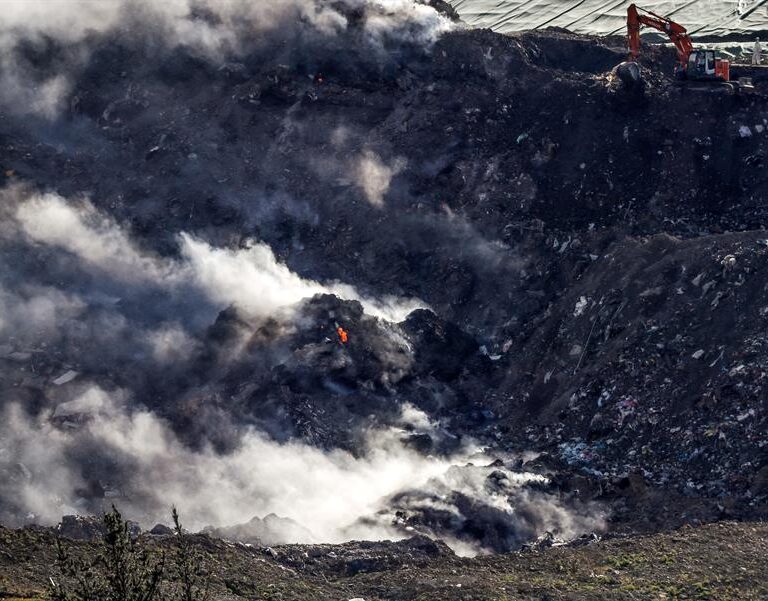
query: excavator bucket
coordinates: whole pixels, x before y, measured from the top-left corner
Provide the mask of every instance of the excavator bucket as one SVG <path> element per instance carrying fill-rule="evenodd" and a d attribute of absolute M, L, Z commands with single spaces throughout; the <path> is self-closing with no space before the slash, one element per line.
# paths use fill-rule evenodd
<path fill-rule="evenodd" d="M 625 61 L 614 67 L 613 72 L 622 82 L 626 86 L 631 88 L 639 86 L 642 82 L 641 72 L 638 63 L 631 61 Z"/>

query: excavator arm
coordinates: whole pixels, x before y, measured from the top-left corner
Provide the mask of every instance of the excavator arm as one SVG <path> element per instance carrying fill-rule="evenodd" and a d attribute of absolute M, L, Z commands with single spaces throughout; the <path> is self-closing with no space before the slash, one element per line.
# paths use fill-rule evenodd
<path fill-rule="evenodd" d="M 651 27 L 666 34 L 677 49 L 680 66 L 685 70 L 690 55 L 693 51 L 692 41 L 685 28 L 671 20 L 643 9 L 639 9 L 634 3 L 628 7 L 627 20 L 629 49 L 632 61 L 638 57 L 640 50 L 640 30 L 641 26 Z"/>

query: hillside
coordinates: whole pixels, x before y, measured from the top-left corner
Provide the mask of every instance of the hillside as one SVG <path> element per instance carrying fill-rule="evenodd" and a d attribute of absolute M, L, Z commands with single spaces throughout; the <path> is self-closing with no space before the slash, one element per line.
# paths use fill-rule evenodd
<path fill-rule="evenodd" d="M 195 528 L 262 546 L 286 543 L 321 544 L 427 536 L 463 555 L 510 552 L 548 536 L 560 542 L 585 536 L 660 533 L 659 538 L 630 540 L 639 549 L 685 524 L 763 520 L 768 512 L 767 323 L 768 82 L 757 80 L 754 94 L 673 82 L 671 50 L 647 46 L 640 61 L 644 85 L 628 88 L 611 70 L 626 57 L 623 37 L 577 35 L 557 28 L 509 35 L 465 27 L 444 4 L 289 1 L 276 8 L 257 3 L 155 5 L 114 3 L 67 20 L 21 19 L 3 27 L 7 60 L 0 65 L 0 411 L 0 520 L 6 527 L 55 526 L 65 514 L 98 515 L 113 504 L 147 530 L 175 503 Z M 741 554 L 751 526 L 713 526 L 708 529 Z M 621 540 L 590 549 L 546 552 L 600 558 Z M 643 561 L 626 586 L 648 587 L 653 574 Z M 530 555 L 477 560 L 491 572 L 495 562 L 528 562 Z M 434 568 L 465 564 L 452 557 Z"/>
<path fill-rule="evenodd" d="M 608 540 L 573 548 L 561 547 L 474 559 L 458 559 L 442 546 L 418 539 L 395 544 L 359 543 L 321 547 L 276 547 L 270 555 L 261 549 L 229 544 L 201 537 L 196 544 L 206 551 L 206 569 L 211 570 L 214 599 L 267 599 L 289 601 L 319 601 L 361 598 L 367 601 L 440 599 L 465 601 L 645 599 L 764 599 L 768 593 L 764 558 L 768 552 L 768 528 L 763 524 L 725 522 L 657 535 Z M 0 531 L 0 592 L 7 598 L 37 598 L 46 585 L 47 564 L 53 557 L 52 535 L 46 531 Z M 89 543 L 80 543 L 73 547 L 77 553 L 89 553 Z M 170 545 L 170 539 L 157 539 L 153 544 L 160 549 Z"/>

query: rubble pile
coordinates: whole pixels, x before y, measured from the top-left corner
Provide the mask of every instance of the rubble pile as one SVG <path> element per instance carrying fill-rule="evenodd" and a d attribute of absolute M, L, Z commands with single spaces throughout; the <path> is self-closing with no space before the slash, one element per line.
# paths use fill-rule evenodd
<path fill-rule="evenodd" d="M 403 566 L 422 566 L 437 558 L 444 557 L 453 557 L 452 551 L 442 542 L 419 536 L 415 536 L 395 543 L 386 542 L 382 543 L 378 542 L 355 541 L 339 545 L 297 545 L 285 546 L 268 554 L 274 557 L 281 563 L 292 568 L 315 574 L 325 572 L 339 576 L 343 575 L 352 576 L 362 573 L 387 571 Z"/>
<path fill-rule="evenodd" d="M 764 508 L 765 492 L 761 482 L 764 474 L 766 407 L 762 382 L 765 376 L 765 357 L 756 332 L 766 313 L 759 299 L 764 292 L 766 241 L 762 231 L 703 236 L 684 240 L 663 234 L 614 242 L 592 259 L 573 287 L 551 309 L 550 326 L 538 329 L 520 352 L 530 367 L 532 398 L 523 399 L 522 410 L 551 426 L 529 434 L 530 439 L 557 445 L 555 453 L 567 463 L 599 479 L 608 480 L 637 471 L 650 483 L 675 489 L 686 495 L 716 499 L 723 511 L 736 505 Z M 550 402 L 541 403 L 544 394 Z"/>
<path fill-rule="evenodd" d="M 262 519 L 256 516 L 247 523 L 220 528 L 209 527 L 205 529 L 204 533 L 214 537 L 241 542 L 246 544 L 269 545 L 278 544 L 286 540 L 310 540 L 312 535 L 299 524 L 292 520 L 278 516 L 274 514 L 269 514 Z"/>
<path fill-rule="evenodd" d="M 402 323 L 393 323 L 365 314 L 359 302 L 342 300 L 332 295 L 319 295 L 301 303 L 289 332 L 281 322 L 267 322 L 248 335 L 237 357 L 226 362 L 226 370 L 221 369 L 223 359 L 214 354 L 202 356 L 197 364 L 198 374 L 215 394 L 208 394 L 204 401 L 210 411 L 215 406 L 233 416 L 240 424 L 252 423 L 278 440 L 302 439 L 322 448 L 359 448 L 364 430 L 383 424 L 399 423 L 403 403 L 410 403 L 434 416 L 463 412 L 462 405 L 468 403 L 461 386 L 470 373 L 478 379 L 489 370 L 489 359 L 478 352 L 477 343 L 454 324 L 446 322 L 427 309 L 414 310 Z M 237 346 L 241 334 L 236 325 L 239 319 L 236 309 L 221 313 L 208 332 L 205 348 L 228 350 Z M 457 440 L 432 431 L 417 431 L 412 425 L 403 433 L 404 439 L 426 451 L 456 447 Z M 195 387 L 178 397 L 175 409 L 167 407 L 171 415 L 185 416 L 198 402 L 199 388 Z M 348 342 L 342 343 L 336 330 L 339 322 L 350 332 Z"/>
<path fill-rule="evenodd" d="M 470 438 L 502 455 L 529 453 L 525 466 L 505 466 L 552 476 L 550 493 L 567 495 L 575 505 L 649 487 L 716 505 L 724 516 L 763 515 L 768 494 L 765 381 L 768 353 L 763 334 L 768 308 L 765 288 L 768 103 L 762 82 L 752 96 L 678 87 L 671 77 L 674 54 L 667 48 L 646 48 L 641 63 L 643 86 L 628 88 L 611 71 L 625 57 L 624 38 L 580 36 L 556 29 L 509 35 L 463 28 L 447 17 L 430 16 L 439 27 L 423 31 L 410 22 L 377 38 L 353 10 L 346 30 L 269 34 L 213 54 L 168 38 L 150 27 L 96 33 L 79 43 L 43 38 L 16 44 L 12 56 L 40 78 L 59 65 L 72 80 L 59 113 L 42 115 L 4 104 L 0 110 L 0 180 L 5 200 L 0 228 L 0 309 L 25 319 L 0 320 L 0 409 L 16 405 L 57 433 L 78 432 L 107 402 L 98 394 L 84 395 L 92 383 L 124 405 L 159 415 L 189 448 L 224 454 L 237 449 L 243 430 L 253 428 L 276 440 L 361 453 L 364 434 L 374 427 L 400 426 L 405 444 L 423 454 L 447 455 Z M 246 280 L 240 263 L 217 281 L 201 260 L 195 277 L 212 277 L 216 285 L 188 281 L 191 248 L 225 258 L 253 256 L 253 240 L 274 252 L 270 274 L 293 274 L 312 292 L 265 317 L 215 292 Z M 469 538 L 499 551 L 537 539 L 544 531 L 509 532 L 455 490 L 446 490 L 453 506 L 440 516 L 411 511 L 413 498 L 426 507 L 432 495 L 414 490 L 408 511 L 391 504 L 394 525 L 448 535 L 457 528 L 477 529 Z M 89 448 L 68 457 L 81 471 L 80 508 L 128 496 L 124 482 L 142 476 Z M 82 232 L 98 232 L 98 244 L 68 241 L 65 229 L 18 217 L 29 197 L 50 191 L 83 213 Z M 18 490 L 43 478 L 15 448 L 0 441 L 0 476 Z M 401 409 L 410 404 L 427 415 L 433 428 L 402 424 Z M 0 513 L 23 522 L 30 508 L 14 504 Z M 66 65 L 64 49 L 84 59 Z M 645 505 L 646 515 L 657 513 L 661 500 Z M 396 317 L 391 304 L 415 309 Z"/>

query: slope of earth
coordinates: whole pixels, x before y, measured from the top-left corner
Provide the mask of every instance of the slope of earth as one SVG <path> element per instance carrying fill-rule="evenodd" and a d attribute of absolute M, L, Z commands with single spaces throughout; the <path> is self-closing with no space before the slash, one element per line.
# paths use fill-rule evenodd
<path fill-rule="evenodd" d="M 410 402 L 453 436 L 471 436 L 500 453 L 544 452 L 527 467 L 551 474 L 575 495 L 614 501 L 626 520 L 669 515 L 688 521 L 688 502 L 706 501 L 705 518 L 765 514 L 768 491 L 765 321 L 768 317 L 765 285 L 768 109 L 764 88 L 751 96 L 676 86 L 671 80 L 672 52 L 649 47 L 642 58 L 645 86 L 627 90 L 610 72 L 625 56 L 623 37 L 598 38 L 554 30 L 505 36 L 486 30 L 451 29 L 434 40 L 386 38 L 384 48 L 367 46 L 369 37 L 352 27 L 339 37 L 262 37 L 238 55 L 213 57 L 182 44 L 167 45 L 162 32 L 119 30 L 87 41 L 89 52 L 46 38 L 17 45 L 13 57 L 44 80 L 71 56 L 87 56 L 72 69 L 72 86 L 54 117 L 0 113 L 0 175 L 9 212 L 30 189 L 73 199 L 89 195 L 88 226 L 73 231 L 100 234 L 94 247 L 40 226 L 35 209 L 10 214 L 4 225 L 21 220 L 27 229 L 0 237 L 5 257 L 0 283 L 34 309 L 37 291 L 56 289 L 75 315 L 55 323 L 56 337 L 40 338 L 38 329 L 1 340 L 0 403 L 17 403 L 61 440 L 78 436 L 101 405 L 67 405 L 83 380 L 120 392 L 165 419 L 188 447 L 226 453 L 237 447 L 239 428 L 256 427 L 279 441 L 300 440 L 320 448 L 360 451 L 359 434 L 372 425 L 391 425 Z M 249 320 L 238 303 L 246 294 L 211 307 L 184 288 L 169 300 L 163 277 L 210 246 L 217 257 L 262 256 L 249 240 L 266 242 L 284 269 L 329 287 L 339 282 L 354 286 L 361 298 L 402 299 L 428 310 L 383 318 L 364 314 L 363 303 L 325 293 L 300 303 L 295 324 Z M 80 479 L 75 500 L 92 510 L 145 477 L 131 459 L 115 468 L 116 456 L 91 444 L 68 454 Z M 0 456 L 0 474 L 20 489 L 46 477 L 8 452 Z M 178 320 L 185 329 L 168 333 L 162 362 L 147 350 L 145 333 L 167 332 Z M 417 431 L 423 452 L 445 452 L 436 436 Z M 29 509 L 14 497 L 8 513 L 22 522 Z M 348 347 L 333 338 L 339 320 L 351 331 Z M 190 356 L 176 354 L 176 340 L 189 341 Z M 104 256 L 121 268 L 104 273 Z M 150 276 L 129 277 L 149 264 Z M 61 208 L 51 200 L 32 208 Z"/>
<path fill-rule="evenodd" d="M 349 543 L 338 546 L 284 546 L 269 550 L 233 544 L 203 536 L 195 537 L 195 545 L 205 552 L 205 569 L 211 574 L 212 599 L 268 599 L 290 601 L 344 601 L 355 598 L 370 601 L 462 600 L 467 601 L 647 599 L 732 599 L 757 600 L 766 598 L 768 569 L 764 560 L 768 551 L 768 528 L 765 524 L 723 522 L 660 534 L 608 540 L 577 547 L 558 547 L 468 560 L 456 558 L 441 544 L 417 538 L 397 543 Z M 53 534 L 48 530 L 0 530 L 0 596 L 7 599 L 41 599 L 55 554 Z M 93 543 L 64 542 L 74 556 L 92 551 Z M 150 544 L 157 550 L 173 546 L 172 537 L 158 537 Z"/>

